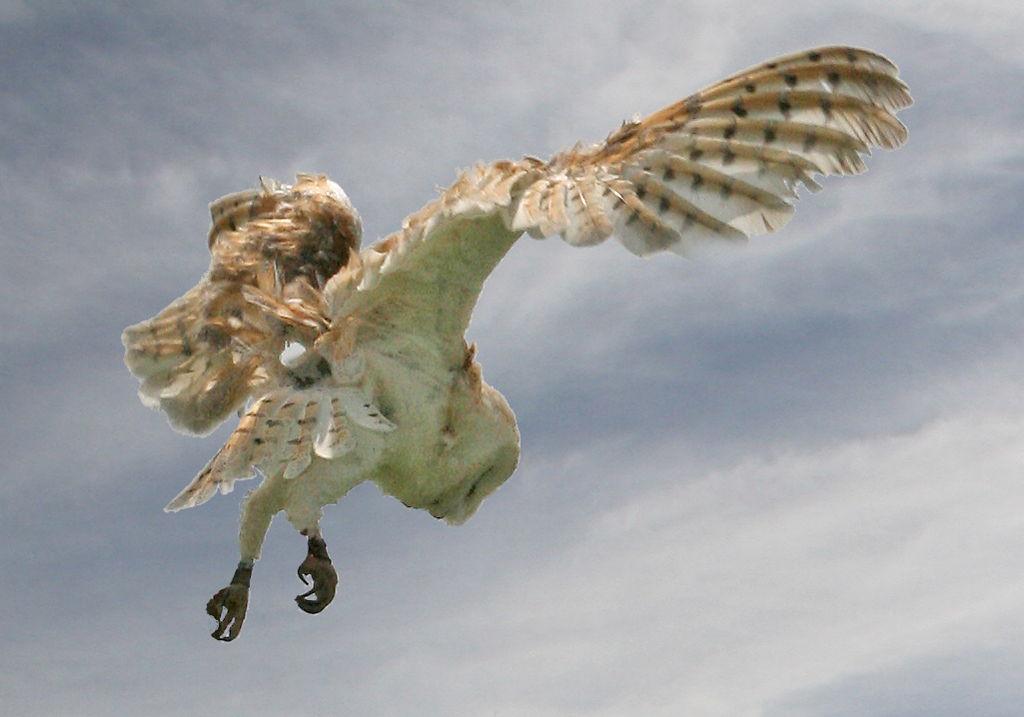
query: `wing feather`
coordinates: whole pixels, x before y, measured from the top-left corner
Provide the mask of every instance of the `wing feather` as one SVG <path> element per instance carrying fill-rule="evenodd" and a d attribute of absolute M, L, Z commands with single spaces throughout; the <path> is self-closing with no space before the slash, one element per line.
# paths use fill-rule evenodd
<path fill-rule="evenodd" d="M 361 223 L 341 189 L 322 176 L 300 175 L 294 187 L 263 180 L 259 189 L 229 195 L 211 204 L 210 268 L 200 283 L 153 318 L 126 329 L 122 336 L 128 369 L 141 380 L 140 397 L 145 405 L 164 410 L 175 429 L 205 435 L 247 402 L 279 364 L 278 357 L 288 341 L 312 342 L 327 326 L 321 289 L 328 278 L 344 265 L 359 242 Z"/>
<path fill-rule="evenodd" d="M 371 305 L 378 320 L 405 323 L 423 333 L 427 325 L 442 326 L 443 341 L 459 342 L 484 279 L 517 236 L 525 232 L 537 238 L 559 235 L 573 246 L 591 246 L 614 236 L 631 252 L 642 256 L 661 251 L 684 253 L 696 242 L 738 239 L 783 227 L 793 214 L 800 184 L 813 192 L 822 189 L 813 176 L 856 174 L 865 171 L 863 157 L 875 146 L 893 150 L 907 140 L 907 129 L 893 114 L 913 103 L 895 65 L 879 54 L 855 48 L 827 47 L 793 54 L 750 68 L 638 121 L 626 123 L 599 145 L 573 147 L 544 162 L 528 156 L 518 163 L 505 160 L 468 169 L 439 198 L 405 220 L 401 230 L 366 249 L 327 284 L 328 313 L 334 321 L 354 313 L 369 314 Z M 438 302 L 439 285 L 465 284 L 456 301 L 452 291 Z M 423 314 L 424 303 L 450 315 L 445 321 Z M 477 261 L 488 242 L 497 248 L 486 261 Z M 415 267 L 420 281 L 410 280 Z"/>
<path fill-rule="evenodd" d="M 789 55 L 746 70 L 636 122 L 628 122 L 599 145 L 574 147 L 555 156 L 538 179 L 525 187 L 510 226 L 538 237 L 560 234 L 573 245 L 589 245 L 607 237 L 609 224 L 627 249 L 641 255 L 667 250 L 683 253 L 694 240 L 725 239 L 776 230 L 788 222 L 800 183 L 814 192 L 821 188 L 812 175 L 857 174 L 866 168 L 861 155 L 869 155 L 871 147 L 897 148 L 907 140 L 907 130 L 894 114 L 913 102 L 894 65 L 879 54 L 854 48 L 828 47 Z M 549 211 L 564 195 L 576 203 L 575 212 Z M 572 225 L 585 218 L 583 228 Z"/>

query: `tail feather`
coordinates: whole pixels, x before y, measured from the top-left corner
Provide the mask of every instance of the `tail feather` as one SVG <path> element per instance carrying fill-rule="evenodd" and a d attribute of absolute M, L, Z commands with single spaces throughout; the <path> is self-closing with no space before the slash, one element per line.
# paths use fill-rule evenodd
<path fill-rule="evenodd" d="M 335 459 L 355 449 L 356 441 L 353 429 L 359 428 L 376 433 L 388 433 L 396 426 L 382 416 L 378 407 L 356 388 L 295 390 L 282 387 L 266 394 L 252 404 L 222 448 L 186 488 L 168 504 L 164 511 L 173 512 L 203 504 L 219 491 L 226 494 L 232 490 L 235 481 L 254 478 L 254 469 L 267 476 L 280 474 L 289 480 L 299 477 L 316 456 Z"/>

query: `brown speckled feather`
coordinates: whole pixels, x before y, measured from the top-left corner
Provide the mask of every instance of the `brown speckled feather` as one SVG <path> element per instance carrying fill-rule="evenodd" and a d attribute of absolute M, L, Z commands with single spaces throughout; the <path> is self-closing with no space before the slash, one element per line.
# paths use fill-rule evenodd
<path fill-rule="evenodd" d="M 362 228 L 343 191 L 324 177 L 301 175 L 293 188 L 264 181 L 260 189 L 230 195 L 210 205 L 213 222 L 209 242 L 212 257 L 209 271 L 198 285 L 151 319 L 126 329 L 122 336 L 128 368 L 141 380 L 140 396 L 145 404 L 165 411 L 174 427 L 191 433 L 206 433 L 243 405 L 256 386 L 267 381 L 279 363 L 277 358 L 289 340 L 315 338 L 326 326 L 321 288 L 358 247 Z"/>
<path fill-rule="evenodd" d="M 866 169 L 860 154 L 869 154 L 872 146 L 894 149 L 907 140 L 907 130 L 893 114 L 913 103 L 893 64 L 879 54 L 860 49 L 832 47 L 798 53 L 753 67 L 635 122 L 627 122 L 598 146 L 577 146 L 553 157 L 543 178 L 525 189 L 512 224 L 538 237 L 558 233 L 575 245 L 593 244 L 615 234 L 630 251 L 643 255 L 666 249 L 681 253 L 696 239 L 732 239 L 778 229 L 790 219 L 798 183 L 818 191 L 812 174 L 856 174 Z"/>

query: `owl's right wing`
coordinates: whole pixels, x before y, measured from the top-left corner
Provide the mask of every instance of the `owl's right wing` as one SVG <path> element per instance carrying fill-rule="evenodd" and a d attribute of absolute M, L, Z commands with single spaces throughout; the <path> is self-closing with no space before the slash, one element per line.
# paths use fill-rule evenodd
<path fill-rule="evenodd" d="M 402 230 L 361 251 L 325 288 L 334 321 L 358 315 L 384 327 L 403 327 L 433 334 L 452 350 L 451 362 L 459 360 L 463 334 L 483 282 L 517 236 L 525 231 L 537 238 L 559 235 L 572 246 L 592 246 L 614 235 L 630 252 L 642 256 L 666 250 L 682 254 L 695 243 L 708 240 L 734 240 L 779 229 L 791 218 L 799 184 L 814 192 L 822 189 L 812 176 L 856 174 L 865 171 L 864 158 L 874 146 L 894 150 L 907 140 L 907 130 L 894 114 L 913 103 L 892 62 L 872 51 L 845 47 L 826 47 L 790 55 L 750 68 L 640 120 L 628 122 L 598 145 L 573 147 L 545 162 L 532 158 L 479 165 L 463 173 L 439 198 L 405 220 Z"/>
<path fill-rule="evenodd" d="M 814 192 L 821 190 L 812 175 L 856 174 L 866 170 L 861 154 L 869 155 L 872 146 L 893 150 L 907 141 L 907 130 L 894 114 L 913 103 L 906 86 L 899 78 L 896 66 L 876 52 L 846 47 L 825 47 L 781 57 L 743 71 L 636 122 L 627 122 L 598 146 L 570 149 L 552 158 L 548 176 L 526 189 L 519 201 L 511 224 L 536 236 L 561 235 L 572 245 L 591 245 L 614 235 L 632 252 L 641 256 L 665 250 L 683 254 L 693 243 L 708 239 L 737 239 L 779 229 L 792 217 L 798 184 Z"/>

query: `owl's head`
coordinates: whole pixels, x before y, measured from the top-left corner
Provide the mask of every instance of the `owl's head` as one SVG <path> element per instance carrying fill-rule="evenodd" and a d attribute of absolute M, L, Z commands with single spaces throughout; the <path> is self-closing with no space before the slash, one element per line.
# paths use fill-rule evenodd
<path fill-rule="evenodd" d="M 284 274 L 283 278 L 286 284 L 295 275 L 304 275 L 317 289 L 322 289 L 327 280 L 347 264 L 351 255 L 359 250 L 362 234 L 362 222 L 358 213 L 341 187 L 326 176 L 300 173 L 296 177 L 296 182 L 292 187 L 282 186 L 277 190 L 289 195 L 280 205 L 282 217 L 290 219 L 299 231 L 287 232 L 294 243 L 284 248 L 280 256 L 273 257 Z"/>

